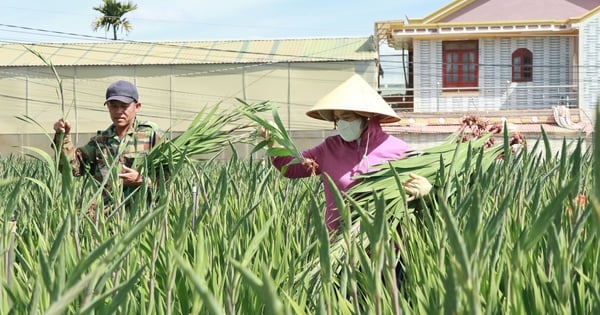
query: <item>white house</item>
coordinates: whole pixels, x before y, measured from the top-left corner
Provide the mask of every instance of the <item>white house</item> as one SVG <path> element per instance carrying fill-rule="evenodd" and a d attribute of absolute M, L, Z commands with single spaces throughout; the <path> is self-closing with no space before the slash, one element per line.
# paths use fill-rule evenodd
<path fill-rule="evenodd" d="M 423 18 L 408 18 L 404 20 L 375 22 L 376 37 L 395 49 L 408 52 L 407 72 L 408 78 L 406 95 L 390 99 L 399 108 L 407 112 L 406 117 L 419 113 L 512 112 L 516 118 L 519 111 L 534 112 L 538 110 L 548 112 L 560 105 L 567 109 L 582 123 L 593 121 L 599 97 L 600 85 L 600 0 L 456 0 Z"/>

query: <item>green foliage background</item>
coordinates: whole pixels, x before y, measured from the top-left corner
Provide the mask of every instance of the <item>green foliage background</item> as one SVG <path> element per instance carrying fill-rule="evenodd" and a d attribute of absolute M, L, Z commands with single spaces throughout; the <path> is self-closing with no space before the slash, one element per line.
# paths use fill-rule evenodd
<path fill-rule="evenodd" d="M 598 145 L 585 149 L 581 140 L 565 146 L 556 156 L 547 149 L 548 141 L 543 135 L 540 142 L 487 164 L 451 165 L 462 172 L 437 172 L 436 182 L 442 185 L 427 202 L 398 203 L 396 210 L 406 215 L 386 217 L 386 197 L 381 194 L 373 195 L 368 203 L 352 200 L 339 206 L 346 221 L 336 238 L 328 237 L 322 218 L 323 200 L 319 177 L 296 181 L 283 178 L 266 160 L 242 159 L 235 156 L 229 160 L 173 163 L 170 180 L 151 187 L 143 186 L 138 194 L 102 208 L 99 186 L 84 178 L 75 179 L 58 171 L 56 159 L 32 148 L 34 158 L 4 157 L 0 162 L 0 201 L 2 262 L 0 273 L 0 313 L 5 314 L 347 314 L 596 314 L 600 313 L 600 207 Z M 406 279 L 398 285 L 396 266 L 401 261 Z M 147 203 L 147 190 L 156 198 Z M 91 214 L 88 207 L 95 202 L 98 206 Z"/>

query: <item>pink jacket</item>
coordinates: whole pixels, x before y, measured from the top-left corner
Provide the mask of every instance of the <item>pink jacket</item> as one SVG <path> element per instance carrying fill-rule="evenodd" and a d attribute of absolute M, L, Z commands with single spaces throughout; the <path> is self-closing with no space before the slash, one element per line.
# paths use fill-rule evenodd
<path fill-rule="evenodd" d="M 338 135 L 328 137 L 320 144 L 301 153 L 303 157 L 315 160 L 318 164 L 317 174 L 328 174 L 341 192 L 345 192 L 358 182 L 352 177 L 374 170 L 372 166 L 388 161 L 402 158 L 409 149 L 407 143 L 384 132 L 377 119 L 370 119 L 367 130 L 361 135 L 360 141 L 346 142 Z M 326 206 L 325 221 L 330 232 L 339 227 L 339 214 L 336 207 L 332 192 L 325 177 L 321 176 L 324 186 Z M 311 176 L 310 171 L 304 166 L 299 164 L 289 166 L 284 175 L 289 178 L 301 178 Z M 273 157 L 272 162 L 280 171 L 282 167 L 292 160 L 292 157 Z"/>

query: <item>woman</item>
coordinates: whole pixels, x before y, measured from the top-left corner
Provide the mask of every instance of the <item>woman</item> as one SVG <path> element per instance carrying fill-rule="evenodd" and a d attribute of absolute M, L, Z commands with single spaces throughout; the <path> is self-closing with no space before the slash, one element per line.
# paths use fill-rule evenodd
<path fill-rule="evenodd" d="M 373 166 L 388 161 L 403 158 L 409 149 L 408 144 L 401 140 L 383 131 L 381 124 L 396 122 L 400 120 L 396 113 L 370 85 L 360 76 L 355 74 L 320 100 L 313 108 L 306 113 L 309 117 L 333 122 L 338 134 L 327 138 L 320 144 L 301 153 L 305 160 L 302 164 L 289 165 L 283 176 L 290 178 L 302 178 L 321 173 L 324 187 L 326 206 L 325 221 L 329 232 L 336 231 L 340 223 L 332 191 L 324 175 L 328 175 L 336 186 L 339 191 L 345 192 L 357 183 L 355 176 L 376 170 Z M 431 185 L 425 178 L 411 173 L 411 178 L 405 184 L 405 189 L 412 199 L 418 198 L 429 193 Z M 280 170 L 291 161 L 293 157 L 273 157 L 272 161 L 274 166 Z M 312 164 L 315 168 L 306 167 Z M 262 136 L 267 136 L 264 130 Z"/>

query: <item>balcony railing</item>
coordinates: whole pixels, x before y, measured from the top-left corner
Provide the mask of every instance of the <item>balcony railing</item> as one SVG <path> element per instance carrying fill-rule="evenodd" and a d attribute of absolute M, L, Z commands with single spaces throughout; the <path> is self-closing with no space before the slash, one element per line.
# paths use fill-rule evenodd
<path fill-rule="evenodd" d="M 380 90 L 384 97 L 397 111 L 413 111 L 415 94 L 420 98 L 420 102 L 432 104 L 439 110 L 439 106 L 444 103 L 442 100 L 461 97 L 468 98 L 468 110 L 488 110 L 491 102 L 498 101 L 497 108 L 501 110 L 544 109 L 549 109 L 557 105 L 563 105 L 569 108 L 579 108 L 577 85 L 540 85 L 534 86 L 514 85 L 510 83 L 504 86 L 473 88 L 444 88 L 440 87 L 426 88 L 418 88 L 384 89 Z"/>

